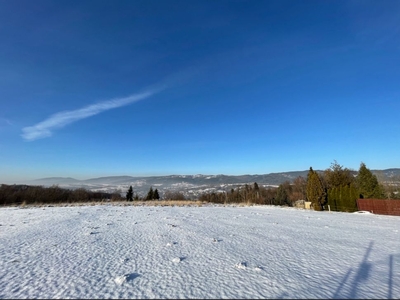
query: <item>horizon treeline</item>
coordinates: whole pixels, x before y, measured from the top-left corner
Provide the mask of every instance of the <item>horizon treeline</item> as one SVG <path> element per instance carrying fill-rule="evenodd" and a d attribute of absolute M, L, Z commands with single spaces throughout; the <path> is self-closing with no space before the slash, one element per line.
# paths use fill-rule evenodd
<path fill-rule="evenodd" d="M 296 201 L 302 200 L 311 202 L 311 205 L 314 210 L 328 210 L 348 212 L 352 212 L 357 211 L 357 199 L 363 198 L 386 199 L 400 199 L 399 186 L 379 182 L 376 176 L 362 162 L 356 176 L 353 175 L 354 171 L 343 167 L 334 161 L 329 168 L 321 172 L 315 172 L 311 166 L 306 178 L 299 176 L 292 181 L 286 181 L 277 187 L 265 187 L 259 186 L 256 182 L 251 185 L 247 184 L 241 187 L 224 192 L 211 192 L 202 194 L 199 199 L 203 201 L 222 204 L 237 203 L 288 206 L 295 206 Z"/>
<path fill-rule="evenodd" d="M 121 197 L 119 193 L 96 192 L 87 190 L 83 188 L 79 188 L 74 190 L 67 189 L 56 186 L 46 187 L 40 186 L 18 185 L 12 185 L 0 184 L 0 205 L 10 205 L 33 204 L 53 204 L 68 203 L 91 202 L 100 202 L 107 199 L 114 200 L 121 200 Z"/>
<path fill-rule="evenodd" d="M 379 182 L 377 177 L 362 162 L 356 176 L 355 171 L 345 168 L 334 161 L 329 168 L 323 171 L 314 171 L 311 166 L 306 178 L 299 176 L 292 181 L 285 181 L 277 187 L 269 187 L 259 186 L 256 182 L 252 184 L 247 184 L 229 191 L 204 193 L 197 199 L 206 202 L 223 204 L 238 203 L 287 206 L 295 206 L 298 200 L 310 201 L 314 210 L 327 210 L 352 212 L 357 210 L 357 199 L 362 198 L 389 199 L 400 199 L 400 186 L 392 183 Z M 12 185 L 0 184 L 0 205 L 45 204 L 114 201 L 120 201 L 124 199 L 119 192 L 112 193 L 92 191 L 81 188 L 72 190 L 58 187 L 57 185 L 49 187 L 22 185 Z M 158 190 L 151 187 L 146 196 L 140 198 L 130 185 L 125 197 L 127 201 L 139 200 L 161 200 Z M 165 191 L 162 200 L 186 200 L 182 192 Z"/>

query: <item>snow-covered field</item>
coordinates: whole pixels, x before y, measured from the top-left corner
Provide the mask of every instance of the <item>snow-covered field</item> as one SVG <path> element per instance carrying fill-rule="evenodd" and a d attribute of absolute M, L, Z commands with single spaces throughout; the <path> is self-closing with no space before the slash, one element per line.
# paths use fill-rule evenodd
<path fill-rule="evenodd" d="M 266 206 L 236 207 L 209 206 L 203 207 L 160 207 L 99 205 L 76 207 L 0 208 L 0 298 L 396 298 L 400 298 L 400 217 L 378 215 L 318 212 Z"/>

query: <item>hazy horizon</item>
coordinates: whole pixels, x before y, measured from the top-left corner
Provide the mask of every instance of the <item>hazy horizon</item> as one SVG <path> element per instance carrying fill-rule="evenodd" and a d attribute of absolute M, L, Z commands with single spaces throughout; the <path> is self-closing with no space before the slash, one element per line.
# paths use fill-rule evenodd
<path fill-rule="evenodd" d="M 298 172 L 307 172 L 309 169 L 302 170 L 279 171 L 275 172 L 255 173 L 229 174 L 220 173 L 210 174 L 199 173 L 195 174 L 148 174 L 144 175 L 136 174 L 122 174 L 106 175 L 102 175 L 96 176 L 96 175 L 85 177 L 79 176 L 75 177 L 71 176 L 53 176 L 34 178 L 25 179 L 21 179 L 17 181 L 7 180 L 1 181 L 0 184 L 27 184 L 31 183 L 35 181 L 39 181 L 49 179 L 71 179 L 81 181 L 103 178 L 122 177 L 142 178 L 151 177 L 157 177 L 180 176 L 216 176 L 220 175 L 227 176 L 256 176 L 261 175 L 276 174 Z M 398 170 L 400 168 L 392 167 L 393 168 L 379 169 L 371 169 L 372 172 L 377 171 L 381 171 L 394 169 Z M 329 168 L 327 167 L 323 169 L 318 169 L 312 168 L 316 171 L 323 171 Z M 358 171 L 358 169 L 354 169 L 348 168 L 352 171 Z"/>

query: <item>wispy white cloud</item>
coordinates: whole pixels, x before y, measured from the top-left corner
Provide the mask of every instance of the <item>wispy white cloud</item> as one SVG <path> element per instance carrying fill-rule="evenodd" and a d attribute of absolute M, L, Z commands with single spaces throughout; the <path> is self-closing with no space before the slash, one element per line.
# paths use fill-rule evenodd
<path fill-rule="evenodd" d="M 54 114 L 45 120 L 35 125 L 23 128 L 22 138 L 28 141 L 32 141 L 43 138 L 50 137 L 55 129 L 61 128 L 69 124 L 98 114 L 105 111 L 127 105 L 137 101 L 142 100 L 151 96 L 159 91 L 159 89 L 154 89 L 154 90 L 132 95 L 128 97 L 109 100 L 101 102 L 71 111 L 65 111 Z"/>
<path fill-rule="evenodd" d="M 13 126 L 13 123 L 8 119 L 0 117 L 0 126 L 3 126 L 4 124 L 9 126 Z"/>

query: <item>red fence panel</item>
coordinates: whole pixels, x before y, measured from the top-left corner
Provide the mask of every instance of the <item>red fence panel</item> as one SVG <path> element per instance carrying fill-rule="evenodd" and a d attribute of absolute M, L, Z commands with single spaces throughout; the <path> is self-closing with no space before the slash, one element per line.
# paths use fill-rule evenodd
<path fill-rule="evenodd" d="M 371 212 L 376 214 L 393 215 L 400 216 L 400 200 L 377 199 L 358 199 L 357 202 L 358 210 L 370 211 Z"/>

